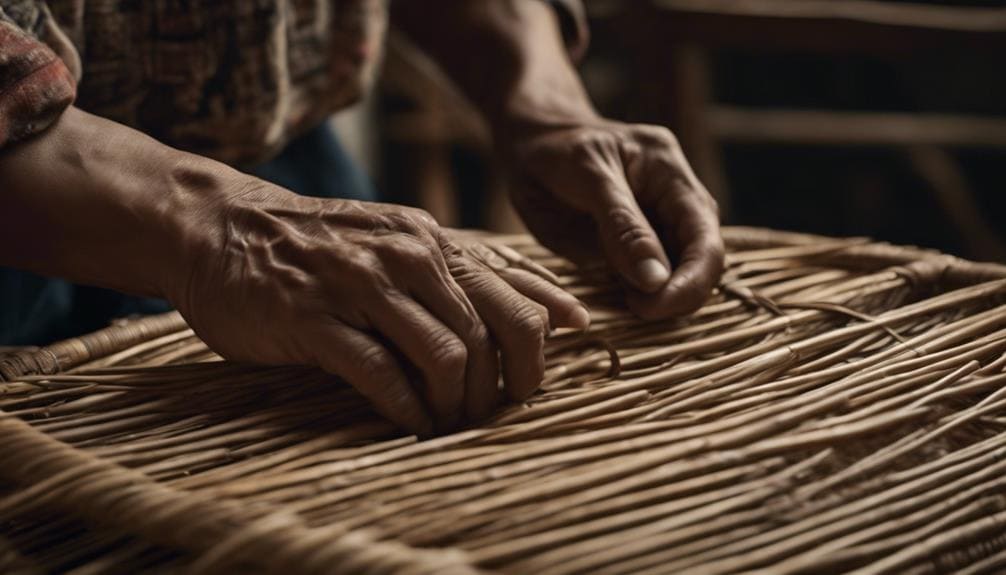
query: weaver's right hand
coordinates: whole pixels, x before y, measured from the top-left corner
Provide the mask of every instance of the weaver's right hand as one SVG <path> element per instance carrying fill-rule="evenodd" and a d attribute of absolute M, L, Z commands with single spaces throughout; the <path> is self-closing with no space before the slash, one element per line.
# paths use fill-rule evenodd
<path fill-rule="evenodd" d="M 463 418 L 478 419 L 487 416 L 497 402 L 500 370 L 508 396 L 519 400 L 533 392 L 543 378 L 543 342 L 551 326 L 585 328 L 590 316 L 577 300 L 549 282 L 519 267 L 497 266 L 451 241 L 427 212 L 391 205 L 303 197 L 243 175 L 223 194 L 201 206 L 198 224 L 189 228 L 198 239 L 187 248 L 188 271 L 167 294 L 199 336 L 215 351 L 227 359 L 269 364 L 314 364 L 345 379 L 371 401 L 381 414 L 419 435 L 454 426 Z M 414 388 L 408 375 L 415 369 L 423 382 Z"/>

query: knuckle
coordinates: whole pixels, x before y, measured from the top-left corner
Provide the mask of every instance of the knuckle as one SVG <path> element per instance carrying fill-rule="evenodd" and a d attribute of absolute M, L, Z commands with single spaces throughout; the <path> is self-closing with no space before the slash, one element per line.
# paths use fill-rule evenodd
<path fill-rule="evenodd" d="M 666 183 L 665 192 L 657 195 L 654 205 L 654 209 L 659 216 L 669 221 L 676 221 L 683 214 L 687 213 L 688 209 L 687 201 L 683 194 L 674 190 L 680 190 L 676 182 L 682 181 L 673 178 L 669 178 Z"/>
<path fill-rule="evenodd" d="M 437 229 L 439 225 L 430 213 L 423 209 L 411 207 L 403 207 L 390 217 L 397 226 L 400 229 L 414 233 L 427 232 Z"/>
<path fill-rule="evenodd" d="M 463 375 L 467 363 L 468 355 L 466 347 L 458 340 L 452 336 L 445 335 L 440 338 L 442 340 L 438 345 L 434 344 L 431 356 L 433 367 L 439 375 L 453 379 L 456 379 Z"/>
<path fill-rule="evenodd" d="M 393 242 L 391 248 L 394 257 L 402 263 L 413 269 L 428 269 L 434 265 L 433 257 L 434 255 L 430 248 L 410 238 L 402 238 L 397 241 Z"/>
<path fill-rule="evenodd" d="M 679 150 L 681 146 L 680 142 L 676 135 L 669 129 L 665 127 L 660 127 L 657 137 L 658 141 L 667 148 L 673 150 Z"/>
<path fill-rule="evenodd" d="M 464 257 L 464 252 L 458 244 L 448 238 L 443 237 L 438 246 L 441 253 L 446 260 L 451 261 Z"/>
<path fill-rule="evenodd" d="M 385 386 L 390 387 L 392 382 L 396 375 L 396 367 L 391 358 L 384 350 L 377 346 L 371 346 L 360 352 L 357 361 L 361 371 L 368 379 L 368 383 L 376 387 L 380 387 Z"/>
<path fill-rule="evenodd" d="M 410 207 L 405 210 L 406 215 L 407 214 L 417 222 L 425 225 L 436 226 L 438 225 L 436 221 L 430 213 L 425 209 L 413 207 Z"/>
<path fill-rule="evenodd" d="M 508 319 L 512 316 L 511 310 L 519 304 L 517 300 L 521 298 L 509 284 L 494 272 L 484 269 L 474 271 L 467 283 L 467 287 L 463 286 L 464 290 L 479 300 L 501 312 L 501 317 Z"/>
<path fill-rule="evenodd" d="M 466 291 L 470 289 L 481 290 L 480 271 L 475 264 L 471 262 L 465 257 L 458 255 L 447 255 L 445 258 L 449 275 Z"/>
<path fill-rule="evenodd" d="M 371 229 L 375 230 L 390 231 L 397 229 L 397 225 L 393 215 L 377 212 L 368 215 L 369 224 Z"/>
<path fill-rule="evenodd" d="M 401 380 L 390 377 L 383 377 L 379 379 L 373 379 L 367 382 L 368 389 L 372 398 L 378 403 L 398 409 L 407 410 L 414 404 L 415 398 L 410 394 L 409 389 Z"/>
<path fill-rule="evenodd" d="M 544 321 L 541 313 L 529 304 L 521 305 L 517 303 L 511 317 L 511 321 L 517 333 L 520 334 L 521 338 L 539 344 L 543 342 L 546 331 Z"/>
<path fill-rule="evenodd" d="M 365 278 L 373 276 L 381 267 L 381 260 L 375 252 L 369 249 L 361 249 L 345 254 L 345 263 L 348 273 L 357 278 Z"/>
<path fill-rule="evenodd" d="M 376 285 L 384 287 L 390 285 L 390 281 L 385 272 L 384 259 L 377 253 L 370 249 L 361 249 L 350 255 L 346 263 L 348 268 L 347 276 L 355 279 L 353 283 L 362 287 L 372 288 Z"/>
<path fill-rule="evenodd" d="M 672 150 L 676 150 L 680 149 L 680 142 L 676 135 L 668 128 L 664 126 L 647 125 L 639 127 L 643 136 L 648 144 L 660 146 Z"/>
<path fill-rule="evenodd" d="M 603 178 L 610 174 L 611 167 L 618 162 L 620 141 L 618 137 L 608 132 L 595 130 L 581 130 L 566 137 L 564 144 L 565 153 L 571 164 L 587 170 L 594 177 Z M 555 165 L 545 165 L 545 169 L 555 169 Z"/>
<path fill-rule="evenodd" d="M 620 206 L 609 209 L 606 213 L 606 218 L 613 233 L 614 238 L 619 244 L 631 245 L 649 239 L 650 233 L 646 226 L 640 220 L 639 215 L 632 210 L 624 206 Z"/>
<path fill-rule="evenodd" d="M 391 406 L 400 409 L 408 409 L 415 401 L 404 382 L 399 369 L 393 357 L 378 346 L 373 346 L 360 353 L 357 359 L 361 376 L 361 380 L 353 384 L 362 394 L 381 404 Z"/>
<path fill-rule="evenodd" d="M 491 340 L 488 330 L 482 321 L 477 318 L 472 318 L 469 325 L 465 331 L 465 339 L 470 349 L 485 349 L 490 346 Z"/>
<path fill-rule="evenodd" d="M 616 238 L 618 242 L 623 245 L 633 245 L 645 240 L 648 239 L 649 235 L 641 226 L 637 225 L 623 227 L 619 230 Z"/>
<path fill-rule="evenodd" d="M 509 296 L 506 283 L 494 272 L 479 263 L 469 263 L 464 271 L 464 275 L 455 277 L 465 292 L 471 297 L 484 302 L 490 302 L 501 307 L 509 305 Z"/>
<path fill-rule="evenodd" d="M 588 133 L 578 133 L 571 138 L 570 145 L 573 160 L 578 163 L 583 164 L 591 164 L 601 157 L 600 150 L 600 146 L 596 135 Z"/>

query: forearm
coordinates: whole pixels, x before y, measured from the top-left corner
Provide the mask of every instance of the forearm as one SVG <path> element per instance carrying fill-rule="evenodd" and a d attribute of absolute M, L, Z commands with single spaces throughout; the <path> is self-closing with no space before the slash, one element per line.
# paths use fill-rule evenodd
<path fill-rule="evenodd" d="M 483 111 L 499 138 L 508 138 L 512 133 L 543 126 L 552 126 L 598 118 L 565 48 L 556 15 L 551 7 L 539 0 L 501 0 L 490 2 L 471 0 L 446 0 L 439 10 L 433 11 L 421 1 L 397 2 L 392 13 L 396 25 L 433 57 Z"/>
<path fill-rule="evenodd" d="M 174 150 L 129 128 L 70 108 L 49 131 L 0 153 L 0 265 L 138 294 L 163 296 L 176 275 L 182 270 L 186 252 L 199 235 L 207 233 L 208 222 L 200 220 L 201 207 L 223 192 L 225 167 L 213 161 Z"/>
<path fill-rule="evenodd" d="M 700 306 L 720 277 L 723 264 L 723 243 L 719 235 L 716 203 L 691 169 L 672 133 L 663 127 L 626 124 L 597 116 L 561 41 L 560 27 L 551 6 L 540 0 L 443 0 L 434 12 L 425 2 L 398 0 L 398 25 L 427 50 L 486 113 L 511 172 L 511 200 L 530 230 L 549 248 L 578 261 L 594 261 L 602 254 L 626 285 L 629 306 L 643 317 L 656 318 L 691 312 Z"/>

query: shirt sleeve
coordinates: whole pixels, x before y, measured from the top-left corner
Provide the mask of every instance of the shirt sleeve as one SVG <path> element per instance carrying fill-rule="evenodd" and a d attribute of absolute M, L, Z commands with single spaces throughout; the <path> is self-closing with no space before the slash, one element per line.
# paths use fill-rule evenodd
<path fill-rule="evenodd" d="M 585 7 L 581 0 L 546 0 L 557 12 L 563 36 L 571 58 L 576 62 L 583 58 L 589 45 L 589 29 Z"/>
<path fill-rule="evenodd" d="M 0 149 L 27 138 L 44 130 L 53 123 L 74 100 L 76 93 L 76 80 L 62 60 L 47 46 L 20 27 L 0 7 Z"/>

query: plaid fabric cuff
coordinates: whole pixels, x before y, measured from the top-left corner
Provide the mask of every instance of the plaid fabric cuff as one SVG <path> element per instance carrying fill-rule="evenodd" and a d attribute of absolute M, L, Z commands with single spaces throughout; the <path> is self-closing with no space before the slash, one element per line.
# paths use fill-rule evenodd
<path fill-rule="evenodd" d="M 61 60 L 52 50 L 19 27 L 0 8 L 0 148 L 42 131 L 52 124 L 74 100 L 76 91 L 76 80 Z"/>

